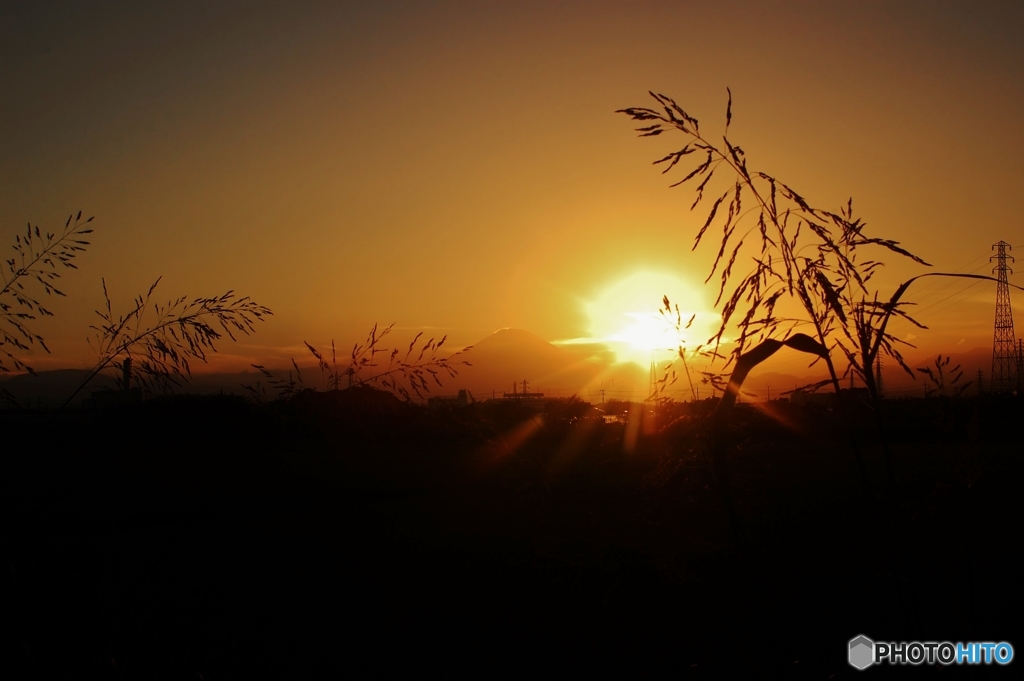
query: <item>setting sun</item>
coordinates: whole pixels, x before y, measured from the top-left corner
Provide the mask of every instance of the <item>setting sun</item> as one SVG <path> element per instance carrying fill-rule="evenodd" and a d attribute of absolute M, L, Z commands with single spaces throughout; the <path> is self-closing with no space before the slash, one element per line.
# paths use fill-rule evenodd
<path fill-rule="evenodd" d="M 589 321 L 590 340 L 606 344 L 613 350 L 619 362 L 633 361 L 641 364 L 671 358 L 681 344 L 692 348 L 706 340 L 716 315 L 709 311 L 700 290 L 678 276 L 662 272 L 639 272 L 619 280 L 601 291 L 595 298 L 584 305 Z M 692 315 L 696 315 L 691 328 L 676 332 L 674 315 L 662 315 L 659 310 L 663 296 L 668 296 L 673 305 L 678 304 L 684 325 Z"/>

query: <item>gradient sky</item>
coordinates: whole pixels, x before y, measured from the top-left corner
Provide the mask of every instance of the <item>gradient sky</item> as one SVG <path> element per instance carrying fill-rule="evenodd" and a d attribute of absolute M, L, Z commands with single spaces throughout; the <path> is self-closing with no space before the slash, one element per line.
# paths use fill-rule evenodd
<path fill-rule="evenodd" d="M 994 241 L 1023 245 L 1018 195 L 1024 183 L 1024 6 L 1015 2 L 743 2 L 209 3 L 175 2 L 6 3 L 0 13 L 0 234 L 7 243 L 28 221 L 53 230 L 77 209 L 96 216 L 95 244 L 63 282 L 69 296 L 39 328 L 55 355 L 31 358 L 37 368 L 88 365 L 91 355 L 84 341 L 102 298 L 101 276 L 122 308 L 161 274 L 164 295 L 213 295 L 232 288 L 272 308 L 276 315 L 243 343 L 223 345 L 225 360 L 276 362 L 300 351 L 301 342 L 350 344 L 377 321 L 448 336 L 453 345 L 470 344 L 500 327 L 525 328 L 550 341 L 607 336 L 587 312 L 620 281 L 651 274 L 676 277 L 698 298 L 716 246 L 689 252 L 701 215 L 689 213 L 690 189 L 672 189 L 650 162 L 677 145 L 672 139 L 638 140 L 619 108 L 646 104 L 649 88 L 671 95 L 712 130 L 723 122 L 726 86 L 734 95 L 732 139 L 746 150 L 750 166 L 770 172 L 822 207 L 835 209 L 851 195 L 873 234 L 898 240 L 942 270 L 982 271 Z M 993 286 L 937 282 L 917 289 L 928 332 L 914 331 L 923 353 L 991 344 Z M 891 265 L 879 280 L 884 293 L 921 269 L 887 257 Z M 666 291 L 650 290 L 651 311 Z"/>

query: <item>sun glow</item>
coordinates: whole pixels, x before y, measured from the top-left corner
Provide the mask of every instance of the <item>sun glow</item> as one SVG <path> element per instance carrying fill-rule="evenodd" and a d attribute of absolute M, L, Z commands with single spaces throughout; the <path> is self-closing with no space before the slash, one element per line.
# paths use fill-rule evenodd
<path fill-rule="evenodd" d="M 709 330 L 716 320 L 716 315 L 708 309 L 701 291 L 676 275 L 657 272 L 640 272 L 619 280 L 603 290 L 592 300 L 584 304 L 590 323 L 590 341 L 608 344 L 620 362 L 631 361 L 644 365 L 652 361 L 662 361 L 674 357 L 681 345 L 692 351 L 710 336 Z M 678 304 L 684 328 L 691 315 L 696 315 L 689 329 L 676 330 L 674 308 Z M 673 305 L 673 314 L 659 314 L 662 299 L 666 294 Z"/>

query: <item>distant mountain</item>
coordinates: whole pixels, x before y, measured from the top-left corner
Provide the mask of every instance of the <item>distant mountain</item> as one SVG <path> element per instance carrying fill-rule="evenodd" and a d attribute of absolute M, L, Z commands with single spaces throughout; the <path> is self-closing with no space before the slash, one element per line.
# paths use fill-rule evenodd
<path fill-rule="evenodd" d="M 517 329 L 502 329 L 478 342 L 466 354 L 466 359 L 476 365 L 487 366 L 490 371 L 507 370 L 508 376 L 520 376 L 520 380 L 525 377 L 529 380 L 543 380 L 560 373 L 577 361 L 573 355 L 525 330 Z"/>
<path fill-rule="evenodd" d="M 445 380 L 445 389 L 438 392 L 447 392 L 450 385 L 453 390 L 468 389 L 479 398 L 499 396 L 504 392 L 511 392 L 515 383 L 517 391 L 522 391 L 522 382 L 526 379 L 528 391 L 568 395 L 578 391 L 601 372 L 602 365 L 564 350 L 527 331 L 519 329 L 502 329 L 478 342 L 460 358 L 470 362 L 472 366 L 458 366 L 459 376 Z"/>

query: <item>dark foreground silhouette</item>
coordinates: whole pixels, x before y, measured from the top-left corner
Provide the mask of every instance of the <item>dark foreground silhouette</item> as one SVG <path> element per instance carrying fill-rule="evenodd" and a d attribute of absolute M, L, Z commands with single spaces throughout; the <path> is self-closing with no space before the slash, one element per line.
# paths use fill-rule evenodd
<path fill-rule="evenodd" d="M 740 405 L 729 438 L 732 483 L 743 539 L 734 539 L 711 473 L 705 432 L 712 402 L 666 408 L 658 432 L 641 433 L 632 451 L 624 452 L 628 426 L 599 419 L 580 402 L 550 403 L 541 409 L 508 400 L 425 409 L 369 389 L 352 389 L 259 406 L 231 397 L 165 399 L 101 410 L 52 413 L 4 412 L 2 524 L 4 675 L 10 678 L 222 679 L 313 678 L 339 673 L 458 672 L 480 675 L 592 671 L 716 678 L 742 670 L 754 678 L 856 678 L 846 659 L 846 642 L 860 633 L 876 640 L 1007 641 L 1020 645 L 1021 618 L 1019 538 L 1021 462 L 1019 440 L 1006 425 L 1019 421 L 1024 405 L 1014 398 L 933 399 L 883 402 L 896 481 L 888 481 L 873 417 L 850 424 L 826 405 L 775 403 L 767 410 Z M 977 670 L 892 667 L 863 672 L 909 678 Z M 871 488 L 865 490 L 851 448 L 851 431 L 866 457 Z"/>

